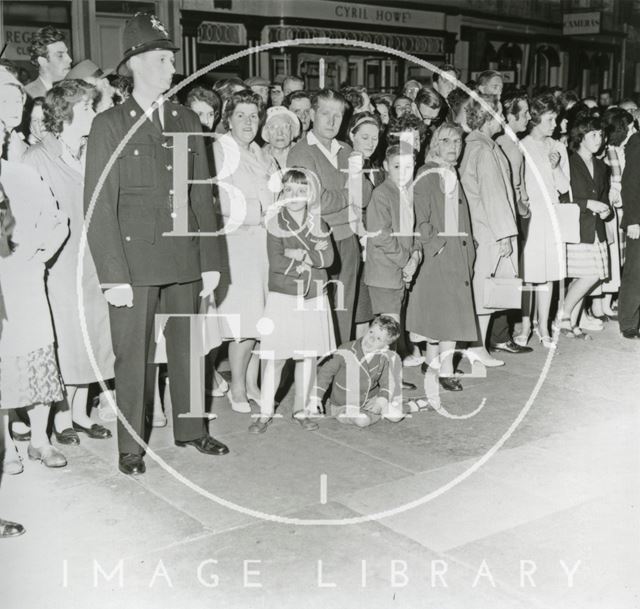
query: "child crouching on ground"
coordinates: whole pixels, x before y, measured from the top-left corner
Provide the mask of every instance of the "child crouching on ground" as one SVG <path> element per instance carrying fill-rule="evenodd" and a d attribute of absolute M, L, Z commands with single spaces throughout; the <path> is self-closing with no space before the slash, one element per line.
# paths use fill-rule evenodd
<path fill-rule="evenodd" d="M 392 316 L 380 315 L 372 321 L 366 334 L 357 340 L 345 343 L 332 355 L 330 359 L 318 367 L 316 385 L 312 391 L 307 410 L 321 412 L 324 395 L 332 385 L 331 395 L 325 406 L 326 413 L 337 418 L 338 422 L 365 427 L 374 424 L 382 418 L 398 423 L 403 417 L 401 392 L 402 374 L 402 363 L 400 357 L 389 348 L 400 335 L 400 325 Z"/>

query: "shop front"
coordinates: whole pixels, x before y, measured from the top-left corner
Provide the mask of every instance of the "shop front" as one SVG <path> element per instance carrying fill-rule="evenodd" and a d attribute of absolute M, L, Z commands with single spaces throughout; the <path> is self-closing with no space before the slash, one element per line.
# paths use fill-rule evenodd
<path fill-rule="evenodd" d="M 445 31 L 445 16 L 441 13 L 332 2 L 305 3 L 268 0 L 258 3 L 251 0 L 232 0 L 222 5 L 229 8 L 223 9 L 214 1 L 214 9 L 209 11 L 193 10 L 204 6 L 202 0 L 186 0 L 181 15 L 184 46 L 189 49 L 190 64 L 186 71 L 192 71 L 234 54 L 240 50 L 270 43 L 284 43 L 281 47 L 249 54 L 212 69 L 211 74 L 214 79 L 234 75 L 244 78 L 258 74 L 272 81 L 287 74 L 296 74 L 304 79 L 306 88 L 313 90 L 321 85 L 339 87 L 346 82 L 356 85 L 365 85 L 371 91 L 392 91 L 408 78 L 430 79 L 432 71 L 406 58 L 384 51 L 383 46 L 439 66 L 452 60 L 455 48 L 455 34 Z M 320 43 L 307 41 L 318 38 L 331 40 Z"/>

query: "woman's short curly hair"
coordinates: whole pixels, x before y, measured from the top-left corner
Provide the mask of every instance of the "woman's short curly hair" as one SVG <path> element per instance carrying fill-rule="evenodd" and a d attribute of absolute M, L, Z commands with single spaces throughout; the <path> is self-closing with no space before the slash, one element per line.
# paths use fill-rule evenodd
<path fill-rule="evenodd" d="M 559 105 L 557 100 L 552 93 L 543 93 L 533 97 L 530 102 L 529 107 L 531 117 L 530 126 L 535 126 L 540 124 L 543 115 L 550 112 L 558 114 L 559 110 Z"/>
<path fill-rule="evenodd" d="M 222 124 L 225 130 L 229 130 L 229 120 L 238 104 L 252 104 L 257 106 L 260 121 L 262 121 L 265 113 L 264 103 L 261 96 L 249 89 L 244 89 L 231 94 L 230 94 L 223 105 L 222 114 Z"/>
<path fill-rule="evenodd" d="M 219 116 L 222 104 L 220 95 L 214 91 L 201 86 L 196 86 L 189 91 L 187 95 L 185 105 L 191 108 L 191 104 L 196 101 L 200 101 L 209 105 L 214 111 L 216 116 Z"/>
<path fill-rule="evenodd" d="M 468 103 L 465 108 L 467 126 L 472 130 L 480 130 L 482 126 L 493 118 L 492 112 L 498 112 L 500 107 L 499 104 L 499 99 L 497 95 L 489 94 L 476 94 Z"/>
<path fill-rule="evenodd" d="M 402 117 L 392 117 L 389 122 L 387 133 L 387 139 L 388 145 L 393 145 L 401 143 L 400 134 L 404 132 L 418 131 L 420 146 L 425 142 L 427 128 L 425 124 L 422 120 L 411 113 L 407 112 Z"/>
<path fill-rule="evenodd" d="M 83 80 L 77 79 L 64 80 L 57 83 L 47 92 L 43 106 L 43 119 L 46 130 L 54 135 L 62 132 L 64 123 L 71 123 L 73 120 L 73 106 L 85 98 L 89 98 L 94 104 L 98 97 L 98 92 L 96 88 Z"/>

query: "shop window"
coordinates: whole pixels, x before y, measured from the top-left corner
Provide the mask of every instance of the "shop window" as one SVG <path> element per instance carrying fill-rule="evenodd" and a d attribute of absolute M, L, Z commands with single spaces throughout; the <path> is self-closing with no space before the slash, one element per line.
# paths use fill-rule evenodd
<path fill-rule="evenodd" d="M 514 78 L 513 82 L 520 83 L 520 72 L 522 67 L 523 57 L 522 51 L 519 45 L 512 43 L 504 43 L 497 51 L 498 70 L 503 71 L 514 71 Z"/>
<path fill-rule="evenodd" d="M 557 52 L 552 46 L 544 45 L 537 49 L 534 56 L 534 79 L 533 81 L 536 86 L 544 86 L 555 85 L 555 80 L 557 77 L 558 69 L 560 65 L 560 60 Z"/>
<path fill-rule="evenodd" d="M 498 60 L 498 55 L 495 48 L 491 42 L 487 42 L 485 48 L 483 66 L 483 70 L 489 69 L 492 70 L 497 70 L 499 65 Z"/>
<path fill-rule="evenodd" d="M 296 73 L 300 75 L 305 81 L 306 86 L 308 90 L 318 90 L 322 85 L 326 88 L 340 89 L 341 84 L 347 80 L 348 66 L 347 58 L 340 56 L 326 56 L 318 54 L 309 53 L 299 54 L 297 65 Z M 324 82 L 321 83 L 321 74 L 320 59 L 324 59 Z"/>

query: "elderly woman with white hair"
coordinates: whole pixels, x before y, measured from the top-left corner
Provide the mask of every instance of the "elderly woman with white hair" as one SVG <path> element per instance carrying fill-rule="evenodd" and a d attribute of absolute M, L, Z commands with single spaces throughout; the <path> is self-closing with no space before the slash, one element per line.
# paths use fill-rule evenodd
<path fill-rule="evenodd" d="M 282 173 L 286 167 L 287 156 L 294 142 L 300 134 L 301 124 L 297 116 L 291 111 L 283 106 L 273 106 L 267 110 L 265 122 L 261 132 L 262 139 L 265 143 L 262 149 L 266 159 L 271 163 L 271 169 L 270 173 L 278 172 Z"/>

